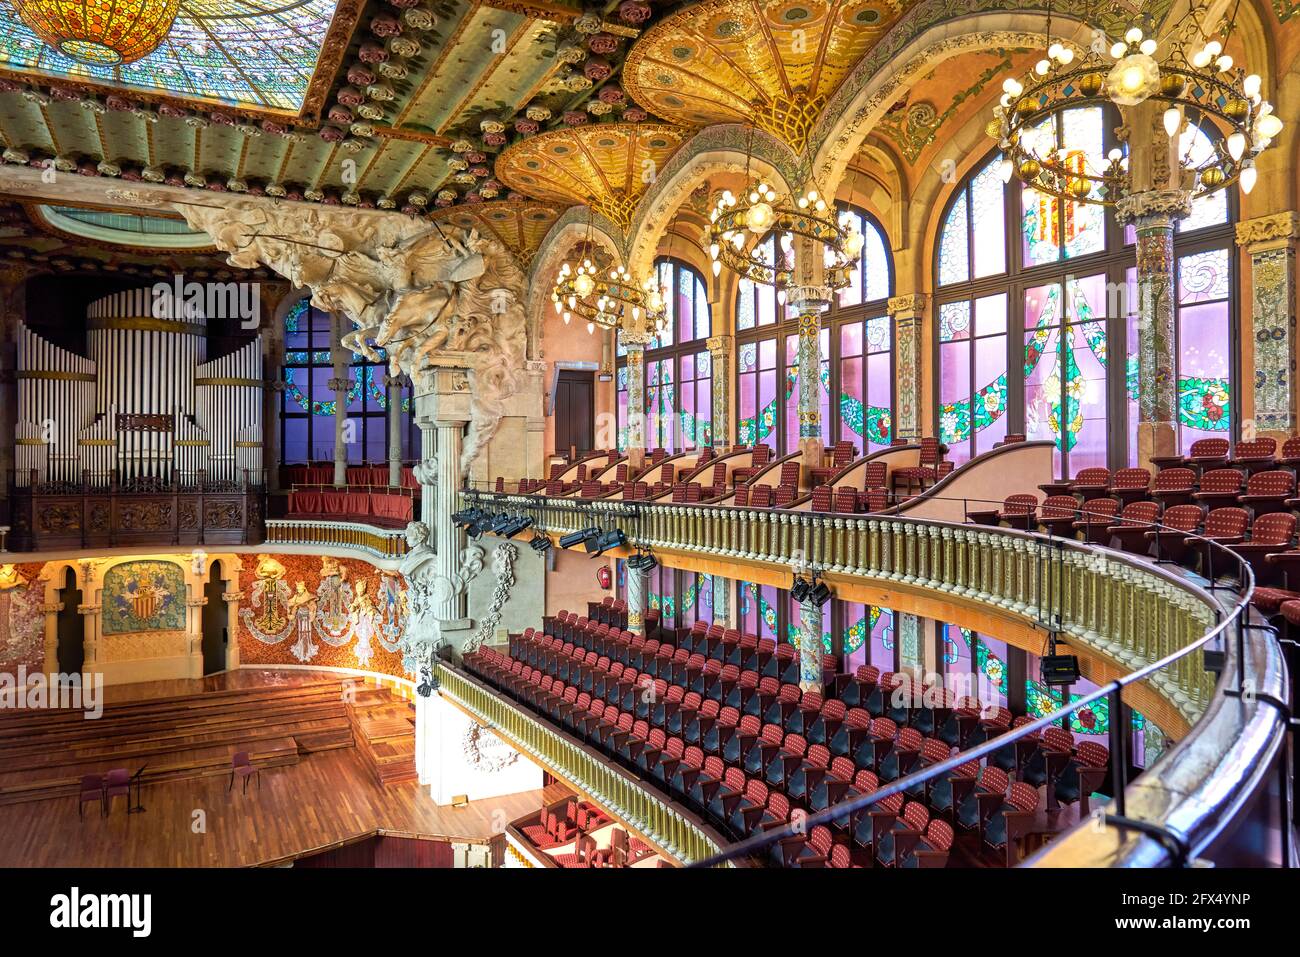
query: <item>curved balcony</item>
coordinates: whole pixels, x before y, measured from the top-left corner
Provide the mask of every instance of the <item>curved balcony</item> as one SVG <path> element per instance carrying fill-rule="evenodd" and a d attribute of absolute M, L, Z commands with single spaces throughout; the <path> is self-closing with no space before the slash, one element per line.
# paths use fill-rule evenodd
<path fill-rule="evenodd" d="M 589 527 L 623 530 L 629 547 L 651 548 L 662 565 L 786 587 L 794 569 L 817 568 L 840 599 L 887 606 L 983 631 L 1031 649 L 1042 646 L 1049 633 L 1092 664 L 1101 697 L 1138 706 L 1180 742 L 1129 786 L 1125 767 L 1104 829 L 1082 825 L 1053 842 L 1031 861 L 1040 865 L 1151 866 L 1213 853 L 1231 859 L 1226 837 L 1237 827 L 1290 815 L 1284 767 L 1286 728 L 1280 703 L 1289 700 L 1287 669 L 1273 631 L 1249 618 L 1253 576 L 1246 562 L 1233 563 L 1239 578 L 1232 589 L 1163 563 L 1090 544 L 1007 528 L 961 524 L 902 515 L 840 514 L 714 506 L 577 500 L 465 492 L 465 504 L 532 518 L 530 532 L 557 537 Z M 862 807 L 918 783 L 914 775 L 876 793 Z M 985 745 L 989 752 L 1029 732 L 1020 728 Z M 954 766 L 981 754 L 969 751 L 950 758 Z M 941 763 L 925 770 L 929 777 L 951 770 Z M 1059 714 L 1033 722 L 1043 727 Z M 1284 856 L 1288 829 L 1281 826 Z"/>

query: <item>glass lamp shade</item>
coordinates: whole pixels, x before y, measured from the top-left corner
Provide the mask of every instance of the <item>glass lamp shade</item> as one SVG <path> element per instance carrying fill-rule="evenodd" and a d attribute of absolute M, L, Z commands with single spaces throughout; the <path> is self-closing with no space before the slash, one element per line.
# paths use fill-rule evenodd
<path fill-rule="evenodd" d="M 1139 53 L 1121 58 L 1112 68 L 1107 76 L 1106 85 L 1108 94 L 1113 103 L 1123 106 L 1134 106 L 1144 101 L 1158 89 L 1160 74 L 1159 67 L 1153 57 Z"/>
<path fill-rule="evenodd" d="M 20 19 L 43 41 L 61 53 L 79 62 L 93 66 L 111 66 L 130 63 L 142 59 L 154 51 L 169 34 L 179 8 L 179 0 L 12 0 Z"/>

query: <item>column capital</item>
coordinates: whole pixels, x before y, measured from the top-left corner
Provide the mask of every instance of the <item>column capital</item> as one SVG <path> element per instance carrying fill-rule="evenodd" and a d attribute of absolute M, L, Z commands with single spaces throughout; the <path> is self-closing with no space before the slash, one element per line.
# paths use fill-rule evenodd
<path fill-rule="evenodd" d="M 1153 189 L 1139 192 L 1126 196 L 1116 202 L 1115 209 L 1118 221 L 1122 224 L 1138 224 L 1144 220 L 1169 223 L 1187 216 L 1191 213 L 1192 195 L 1190 191 L 1181 189 Z"/>
<path fill-rule="evenodd" d="M 891 297 L 887 300 L 887 309 L 890 316 L 896 318 L 904 318 L 919 315 L 925 311 L 929 297 L 924 293 L 913 293 Z"/>
<path fill-rule="evenodd" d="M 1284 211 L 1239 222 L 1235 229 L 1236 244 L 1252 250 L 1288 245 L 1300 234 L 1300 214 L 1294 211 Z"/>
<path fill-rule="evenodd" d="M 637 331 L 619 330 L 618 335 L 622 337 L 627 352 L 642 351 L 656 338 L 654 333 L 641 330 Z"/>

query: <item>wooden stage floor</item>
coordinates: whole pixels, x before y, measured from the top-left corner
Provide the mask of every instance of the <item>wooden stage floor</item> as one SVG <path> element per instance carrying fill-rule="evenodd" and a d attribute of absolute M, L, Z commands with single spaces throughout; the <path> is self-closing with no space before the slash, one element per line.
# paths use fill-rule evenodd
<path fill-rule="evenodd" d="M 143 813 L 128 815 L 121 799 L 115 800 L 110 817 L 100 817 L 98 805 L 86 804 L 84 820 L 79 819 L 75 797 L 0 806 L 0 867 L 239 867 L 271 864 L 382 830 L 417 836 L 486 840 L 492 836 L 493 816 L 508 822 L 542 807 L 541 789 L 473 803 L 463 808 L 438 807 L 426 788 L 413 781 L 381 788 L 355 747 L 302 756 L 297 764 L 263 770 L 260 792 L 254 779 L 244 795 L 238 783 L 227 793 L 228 774 L 153 784 L 142 789 Z M 106 689 L 109 702 L 166 696 L 261 683 L 298 683 L 320 674 L 248 671 L 191 682 L 166 682 Z"/>

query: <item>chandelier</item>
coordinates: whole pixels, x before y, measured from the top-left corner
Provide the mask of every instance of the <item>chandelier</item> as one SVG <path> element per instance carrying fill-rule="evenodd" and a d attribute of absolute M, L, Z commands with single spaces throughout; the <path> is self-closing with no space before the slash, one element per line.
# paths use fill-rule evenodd
<path fill-rule="evenodd" d="M 178 12 L 179 0 L 13 0 L 13 4 L 22 21 L 45 43 L 73 60 L 92 66 L 113 66 L 135 62 L 151 54 L 168 35 Z"/>
<path fill-rule="evenodd" d="M 567 325 L 575 315 L 586 320 L 588 334 L 594 333 L 596 328 L 621 328 L 631 332 L 662 333 L 665 323 L 665 295 L 651 277 L 637 284 L 623 265 L 606 270 L 597 264 L 590 253 L 574 266 L 567 261 L 562 263 L 551 297 L 556 311 Z"/>
<path fill-rule="evenodd" d="M 1053 115 L 1062 108 L 1110 100 L 1122 113 L 1149 100 L 1165 104 L 1162 120 L 1165 133 L 1171 138 L 1182 135 L 1185 123 L 1220 135 L 1209 137 L 1212 149 L 1196 151 L 1194 136 L 1185 136 L 1178 146 L 1183 187 L 1198 197 L 1238 182 L 1244 194 L 1252 191 L 1256 180 L 1255 157 L 1275 139 L 1284 125 L 1261 95 L 1261 77 L 1236 66 L 1224 49 L 1234 23 L 1228 23 L 1223 39 L 1207 39 L 1196 25 L 1196 18 L 1186 18 L 1176 33 L 1159 40 L 1149 22 L 1130 26 L 1121 37 L 1105 36 L 1077 60 L 1073 49 L 1051 40 L 1049 18 L 1047 51 L 1022 80 L 1007 77 L 990 131 L 995 131 L 1004 155 L 1000 172 L 1005 183 L 1014 176 L 1040 193 L 1082 203 L 1113 205 L 1130 193 L 1129 161 L 1124 149 L 1112 148 L 1104 159 L 1077 149 L 1064 150 L 1058 146 Z"/>
<path fill-rule="evenodd" d="M 778 299 L 784 305 L 787 289 L 795 284 L 795 246 L 798 239 L 810 241 L 815 255 L 820 251 L 824 268 L 823 285 L 828 292 L 849 286 L 865 241 L 853 225 L 842 225 L 833 206 L 813 185 L 798 197 L 782 196 L 765 179 L 749 176 L 748 167 L 752 149 L 753 126 L 746 166 L 747 189 L 739 196 L 723 189 L 717 200 L 704 233 L 715 277 L 724 266 L 753 283 L 776 287 Z M 762 242 L 770 232 L 778 236 L 769 262 Z"/>

